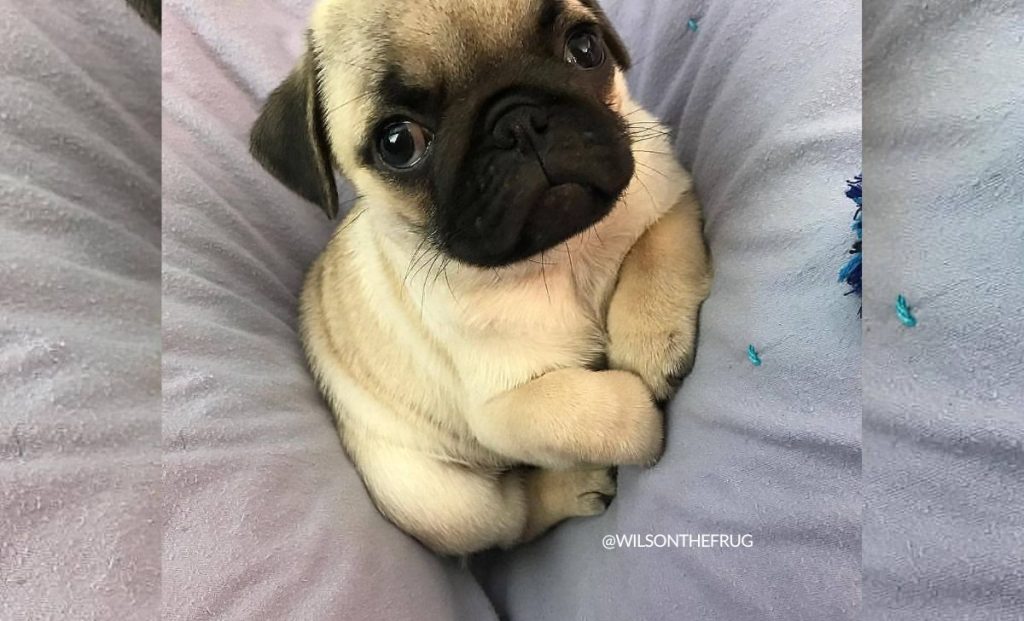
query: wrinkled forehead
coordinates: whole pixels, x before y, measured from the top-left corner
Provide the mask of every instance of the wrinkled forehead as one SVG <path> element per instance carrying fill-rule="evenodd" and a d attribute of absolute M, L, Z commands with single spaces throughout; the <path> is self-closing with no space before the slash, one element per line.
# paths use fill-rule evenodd
<path fill-rule="evenodd" d="M 430 89 L 439 83 L 456 84 L 468 82 L 486 59 L 498 61 L 511 59 L 541 42 L 541 33 L 551 31 L 560 20 L 579 19 L 591 15 L 583 0 L 326 0 L 319 5 L 313 19 L 313 35 L 323 62 L 348 64 L 346 68 L 362 74 L 365 81 L 380 81 L 398 68 L 406 82 Z"/>

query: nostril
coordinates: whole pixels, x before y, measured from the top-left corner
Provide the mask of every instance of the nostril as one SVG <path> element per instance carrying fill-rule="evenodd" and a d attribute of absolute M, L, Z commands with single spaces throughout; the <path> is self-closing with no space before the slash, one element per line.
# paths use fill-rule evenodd
<path fill-rule="evenodd" d="M 492 135 L 498 148 L 509 149 L 514 148 L 518 140 L 517 137 L 517 130 L 515 124 L 507 122 L 504 118 L 493 127 Z"/>
<path fill-rule="evenodd" d="M 492 134 L 500 148 L 512 148 L 524 142 L 528 142 L 547 131 L 549 123 L 548 115 L 542 108 L 535 106 L 520 105 L 512 108 L 505 109 L 502 114 L 498 116 L 492 128 Z"/>
<path fill-rule="evenodd" d="M 485 126 L 486 130 L 492 131 L 499 120 L 511 112 L 524 107 L 529 108 L 538 107 L 540 102 L 535 96 L 529 93 L 516 92 L 506 92 L 497 96 L 487 104 L 487 111 L 484 117 Z"/>

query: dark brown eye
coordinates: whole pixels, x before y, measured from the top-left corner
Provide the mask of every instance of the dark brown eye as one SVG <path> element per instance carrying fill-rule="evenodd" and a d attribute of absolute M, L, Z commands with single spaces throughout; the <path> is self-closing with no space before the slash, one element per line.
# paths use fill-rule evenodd
<path fill-rule="evenodd" d="M 605 62 L 605 48 L 598 34 L 588 29 L 572 32 L 567 39 L 565 51 L 565 60 L 581 69 L 588 70 L 598 68 Z"/>
<path fill-rule="evenodd" d="M 410 120 L 404 119 L 397 119 L 385 123 L 380 129 L 377 144 L 378 151 L 382 162 L 389 167 L 400 170 L 410 169 L 420 164 L 425 158 L 432 139 L 432 134 L 420 125 Z"/>

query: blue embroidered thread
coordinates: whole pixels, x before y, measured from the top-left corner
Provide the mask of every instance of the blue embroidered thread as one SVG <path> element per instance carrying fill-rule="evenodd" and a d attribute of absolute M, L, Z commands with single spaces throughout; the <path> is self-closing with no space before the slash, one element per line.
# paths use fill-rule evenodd
<path fill-rule="evenodd" d="M 697 32 L 699 28 L 699 24 L 696 18 L 692 18 L 688 20 L 687 25 L 688 29 L 692 32 Z"/>
<path fill-rule="evenodd" d="M 917 319 L 912 313 L 906 299 L 903 295 L 898 295 L 896 303 L 896 313 L 901 322 L 906 326 L 912 328 L 917 325 Z"/>
<path fill-rule="evenodd" d="M 857 175 L 853 181 L 847 181 L 848 187 L 846 194 L 857 206 L 851 229 L 856 235 L 857 239 L 850 252 L 852 256 L 839 273 L 839 281 L 847 283 L 851 288 L 847 295 L 852 294 L 861 295 L 862 289 L 862 245 L 863 233 L 862 210 L 862 175 Z"/>
<path fill-rule="evenodd" d="M 750 344 L 747 351 L 747 356 L 752 365 L 759 368 L 762 364 L 762 360 L 753 344 Z"/>

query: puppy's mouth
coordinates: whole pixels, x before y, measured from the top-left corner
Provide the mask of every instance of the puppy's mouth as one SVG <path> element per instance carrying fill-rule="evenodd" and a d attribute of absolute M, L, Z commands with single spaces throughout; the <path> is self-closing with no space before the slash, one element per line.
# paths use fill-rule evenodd
<path fill-rule="evenodd" d="M 447 254 L 464 263 L 481 267 L 502 267 L 530 258 L 556 247 L 600 222 L 611 212 L 632 178 L 634 164 L 628 141 L 613 140 L 608 143 L 585 148 L 540 147 L 492 161 L 490 167 L 503 171 L 496 176 L 473 180 L 474 185 L 487 188 L 463 212 L 443 244 Z"/>
<path fill-rule="evenodd" d="M 527 208 L 503 208 L 499 202 L 493 211 L 477 217 L 471 232 L 453 237 L 448 245 L 447 252 L 458 260 L 481 267 L 498 267 L 510 265 L 550 250 L 597 224 L 611 212 L 624 188 L 608 189 L 583 181 L 547 182 L 529 187 L 521 187 L 522 204 Z"/>
<path fill-rule="evenodd" d="M 519 237 L 522 252 L 536 254 L 563 242 L 595 225 L 608 215 L 614 206 L 620 192 L 602 190 L 593 185 L 578 182 L 554 183 L 544 191 L 534 207 L 528 214 Z"/>

